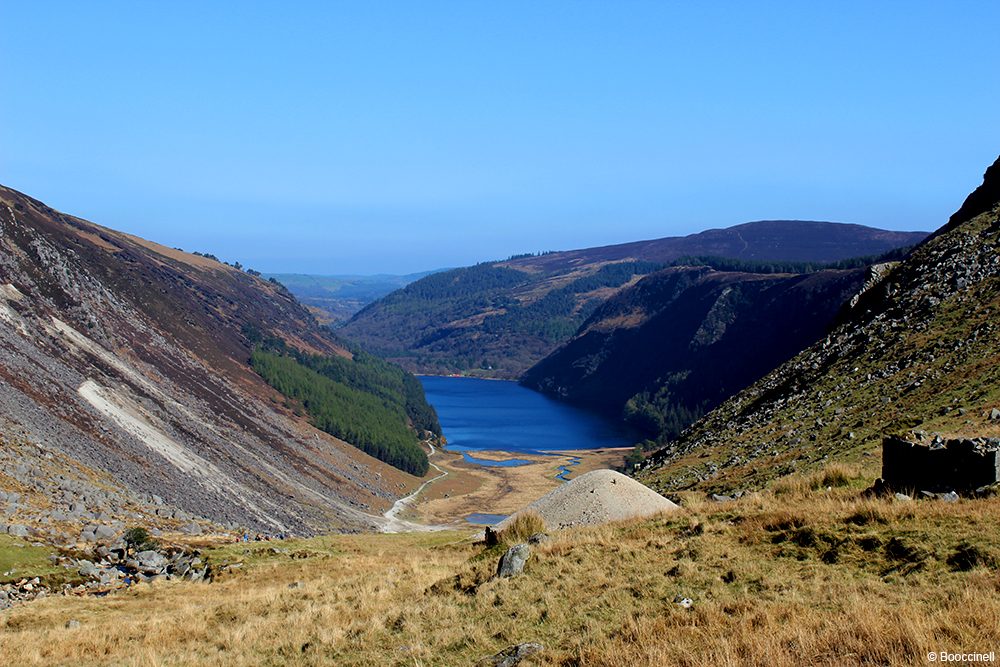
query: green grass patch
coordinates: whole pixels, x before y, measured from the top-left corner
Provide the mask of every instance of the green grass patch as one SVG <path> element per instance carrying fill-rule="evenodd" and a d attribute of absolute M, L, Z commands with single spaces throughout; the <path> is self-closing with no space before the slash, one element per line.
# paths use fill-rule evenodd
<path fill-rule="evenodd" d="M 27 578 L 39 577 L 44 578 L 66 572 L 63 568 L 53 565 L 49 560 L 52 551 L 45 547 L 38 547 L 32 546 L 25 540 L 6 535 L 0 535 L 0 584 Z"/>

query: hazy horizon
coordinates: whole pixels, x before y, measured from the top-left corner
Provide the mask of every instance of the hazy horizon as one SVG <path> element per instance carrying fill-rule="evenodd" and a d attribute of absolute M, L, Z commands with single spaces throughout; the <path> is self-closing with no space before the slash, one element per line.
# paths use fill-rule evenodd
<path fill-rule="evenodd" d="M 946 222 L 1000 151 L 992 30 L 1000 21 L 1000 5 L 964 3 L 960 12 L 938 4 L 804 6 L 788 2 L 733 5 L 554 3 L 297 4 L 293 7 L 54 3 L 6 5 L 0 15 L 13 29 L 0 47 L 0 82 L 9 93 L 0 109 L 0 182 L 74 215 L 185 250 L 207 252 L 267 273 L 330 275 L 405 274 L 541 251 L 581 248 L 686 234 L 763 219 L 831 220 L 896 230 L 932 230 Z"/>

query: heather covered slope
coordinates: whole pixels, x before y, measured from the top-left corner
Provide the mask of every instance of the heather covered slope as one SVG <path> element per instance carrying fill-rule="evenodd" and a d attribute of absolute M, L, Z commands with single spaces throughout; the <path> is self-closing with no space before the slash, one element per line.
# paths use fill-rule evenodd
<path fill-rule="evenodd" d="M 526 372 L 521 381 L 524 385 L 623 418 L 652 438 L 674 437 L 693 421 L 823 336 L 843 304 L 863 287 L 868 269 L 830 270 L 807 274 L 759 274 L 736 271 L 718 271 L 707 267 L 667 268 L 648 276 L 606 301 L 587 321 L 570 341 Z"/>
<path fill-rule="evenodd" d="M 684 258 L 721 257 L 764 266 L 784 262 L 820 264 L 851 258 L 876 255 L 918 243 L 927 235 L 920 232 L 895 232 L 839 223 L 792 221 L 761 221 L 691 235 L 588 249 L 521 256 L 431 275 L 388 295 L 357 313 L 340 331 L 366 348 L 416 371 L 428 373 L 464 373 L 514 379 L 570 338 L 601 303 L 642 277 L 669 265 L 693 263 Z"/>
<path fill-rule="evenodd" d="M 827 336 L 714 411 L 655 455 L 638 478 L 659 489 L 698 488 L 725 489 L 759 485 L 795 470 L 814 468 L 831 459 L 856 459 L 877 454 L 882 435 L 917 432 L 988 436 L 1000 436 L 1000 420 L 990 419 L 993 409 L 1000 408 L 1000 212 L 997 197 L 1000 174 L 995 166 L 987 172 L 984 184 L 969 198 L 976 203 L 963 221 L 961 210 L 942 231 L 923 244 L 845 311 L 839 325 Z"/>
<path fill-rule="evenodd" d="M 154 494 L 194 515 L 275 532 L 374 526 L 373 518 L 414 479 L 309 426 L 250 368 L 251 343 L 246 330 L 262 331 L 305 353 L 350 359 L 351 354 L 336 343 L 285 289 L 208 258 L 184 253 L 65 215 L 6 187 L 0 190 L 0 406 L 5 432 L 43 445 L 112 477 L 136 493 Z M 0 479 L 0 486 L 24 482 Z"/>

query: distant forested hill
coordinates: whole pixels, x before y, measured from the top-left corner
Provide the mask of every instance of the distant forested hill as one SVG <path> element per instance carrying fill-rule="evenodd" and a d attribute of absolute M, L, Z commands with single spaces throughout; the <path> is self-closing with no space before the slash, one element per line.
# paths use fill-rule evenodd
<path fill-rule="evenodd" d="M 319 321 L 325 324 L 336 324 L 344 322 L 368 304 L 392 292 L 437 271 L 424 272 L 401 275 L 386 274 L 368 275 L 321 275 L 280 273 L 276 274 L 266 274 L 265 278 L 273 278 L 287 287 L 298 300 L 310 308 Z"/>
<path fill-rule="evenodd" d="M 643 277 L 668 266 L 705 264 L 760 273 L 805 272 L 825 264 L 856 257 L 873 256 L 920 242 L 927 234 L 920 232 L 896 232 L 849 224 L 796 221 L 761 221 L 691 235 L 579 250 L 526 255 L 430 275 L 365 306 L 339 331 L 342 335 L 412 371 L 437 374 L 460 373 L 505 378 L 519 378 L 523 372 L 566 342 L 601 304 Z"/>

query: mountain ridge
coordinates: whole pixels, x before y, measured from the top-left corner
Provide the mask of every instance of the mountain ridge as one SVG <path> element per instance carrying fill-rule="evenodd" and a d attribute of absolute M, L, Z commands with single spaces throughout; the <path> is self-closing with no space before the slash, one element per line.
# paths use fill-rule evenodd
<path fill-rule="evenodd" d="M 526 386 L 625 420 L 651 438 L 674 436 L 700 416 L 822 336 L 846 300 L 863 288 L 869 269 L 826 270 L 808 274 L 757 274 L 734 271 L 719 271 L 709 267 L 677 267 L 653 273 L 604 302 L 569 341 L 526 372 L 520 381 Z"/>
<path fill-rule="evenodd" d="M 763 221 L 721 230 L 709 230 L 685 237 L 673 237 L 596 248 L 519 256 L 427 276 L 363 308 L 339 330 L 344 336 L 414 372 L 437 374 L 460 373 L 514 379 L 566 341 L 598 306 L 620 290 L 669 263 L 686 257 L 707 255 L 764 262 L 779 261 L 820 263 L 878 254 L 924 240 L 924 232 L 896 232 L 853 225 L 791 221 Z"/>
<path fill-rule="evenodd" d="M 661 489 L 697 488 L 715 490 L 763 486 L 774 478 L 798 470 L 812 470 L 832 460 L 850 461 L 877 456 L 883 436 L 903 434 L 920 441 L 933 433 L 966 437 L 1000 437 L 1000 422 L 991 418 L 1000 403 L 1000 330 L 995 316 L 1000 306 L 1000 171 L 996 163 L 985 172 L 983 183 L 947 223 L 859 297 L 825 337 L 720 406 L 652 456 L 639 474 L 640 479 Z"/>

